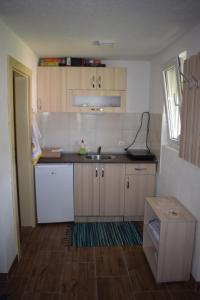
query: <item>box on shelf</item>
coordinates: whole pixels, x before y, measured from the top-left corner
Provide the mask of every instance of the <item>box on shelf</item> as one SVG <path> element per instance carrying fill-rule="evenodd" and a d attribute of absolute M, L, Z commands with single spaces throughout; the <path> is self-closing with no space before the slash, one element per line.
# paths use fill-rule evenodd
<path fill-rule="evenodd" d="M 40 58 L 39 61 L 39 66 L 65 66 L 66 64 L 66 58 L 64 57 L 54 57 L 52 58 L 49 57 L 45 58 Z"/>
<path fill-rule="evenodd" d="M 61 156 L 61 149 L 59 148 L 52 148 L 48 147 L 50 148 L 42 148 L 42 158 L 60 158 Z"/>
<path fill-rule="evenodd" d="M 92 67 L 105 67 L 106 65 L 101 63 L 101 60 L 99 59 L 78 58 L 74 57 L 47 57 L 45 58 L 40 58 L 39 61 L 39 66 L 73 66 Z"/>

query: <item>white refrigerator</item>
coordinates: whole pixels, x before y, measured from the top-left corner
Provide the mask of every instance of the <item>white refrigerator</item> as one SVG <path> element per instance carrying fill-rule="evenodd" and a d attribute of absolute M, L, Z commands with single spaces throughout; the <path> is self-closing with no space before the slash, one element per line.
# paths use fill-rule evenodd
<path fill-rule="evenodd" d="M 74 214 L 73 191 L 73 163 L 55 164 L 51 164 L 37 164 L 35 167 L 35 181 L 36 199 L 37 219 L 38 223 L 46 223 L 65 222 L 74 221 Z"/>

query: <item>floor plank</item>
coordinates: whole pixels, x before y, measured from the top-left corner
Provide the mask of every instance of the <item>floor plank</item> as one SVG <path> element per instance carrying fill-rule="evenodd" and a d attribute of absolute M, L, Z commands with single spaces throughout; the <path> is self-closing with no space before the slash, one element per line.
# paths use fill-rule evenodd
<path fill-rule="evenodd" d="M 181 299 L 186 300 L 200 300 L 200 292 L 198 286 L 192 279 L 188 282 L 157 284 L 154 279 L 145 257 L 141 246 L 81 248 L 66 246 L 64 239 L 66 224 L 49 224 L 38 226 L 32 230 L 25 230 L 24 237 L 21 261 L 14 265 L 7 281 L 0 282 L 0 295 L 7 294 L 9 300 L 92 300 L 168 300 L 177 300 Z"/>
<path fill-rule="evenodd" d="M 134 300 L 130 282 L 128 276 L 124 276 L 122 277 L 117 277 L 99 278 L 97 279 L 98 293 L 99 299 L 102 300 L 125 300 L 123 299 L 130 300 Z"/>

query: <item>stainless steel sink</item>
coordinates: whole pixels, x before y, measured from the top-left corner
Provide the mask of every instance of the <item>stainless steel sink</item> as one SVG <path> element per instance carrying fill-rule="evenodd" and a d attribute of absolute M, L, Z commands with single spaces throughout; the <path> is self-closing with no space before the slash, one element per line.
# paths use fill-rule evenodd
<path fill-rule="evenodd" d="M 85 157 L 86 159 L 97 160 L 110 160 L 115 158 L 116 157 L 112 155 L 102 154 L 98 155 L 96 154 L 92 154 L 90 155 L 86 155 Z"/>

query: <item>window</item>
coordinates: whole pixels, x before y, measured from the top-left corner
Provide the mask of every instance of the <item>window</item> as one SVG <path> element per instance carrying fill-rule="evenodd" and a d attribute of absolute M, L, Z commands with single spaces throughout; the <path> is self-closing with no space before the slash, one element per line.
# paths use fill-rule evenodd
<path fill-rule="evenodd" d="M 179 142 L 179 140 L 181 129 L 180 115 L 181 101 L 181 89 L 182 91 L 181 84 L 182 84 L 180 76 L 178 71 L 179 67 L 182 72 L 184 60 L 186 57 L 186 52 L 182 52 L 179 56 L 179 59 L 175 59 L 170 62 L 169 63 L 163 70 L 163 74 L 165 94 L 166 113 L 167 117 L 169 134 L 169 139 L 174 142 Z"/>

